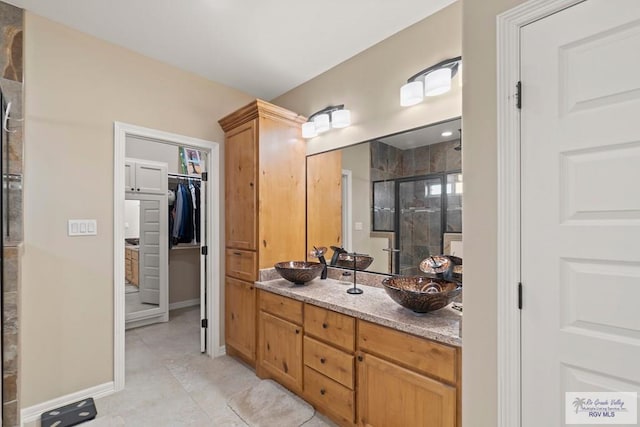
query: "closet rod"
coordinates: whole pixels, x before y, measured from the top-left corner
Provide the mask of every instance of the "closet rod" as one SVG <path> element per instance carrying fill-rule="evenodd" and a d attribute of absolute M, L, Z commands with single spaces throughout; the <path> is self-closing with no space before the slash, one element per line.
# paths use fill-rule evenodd
<path fill-rule="evenodd" d="M 167 175 L 170 177 L 180 178 L 191 179 L 200 181 L 201 179 L 201 177 L 197 176 L 184 174 L 168 173 Z"/>

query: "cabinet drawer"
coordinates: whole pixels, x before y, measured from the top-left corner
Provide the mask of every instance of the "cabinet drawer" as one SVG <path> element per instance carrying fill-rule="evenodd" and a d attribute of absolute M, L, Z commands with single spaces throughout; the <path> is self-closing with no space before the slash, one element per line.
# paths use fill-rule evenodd
<path fill-rule="evenodd" d="M 244 281 L 253 282 L 257 280 L 257 256 L 256 252 L 233 249 L 226 249 L 226 273 L 227 275 Z"/>
<path fill-rule="evenodd" d="M 451 383 L 455 383 L 458 376 L 456 358 L 456 348 L 437 343 L 427 339 L 414 336 L 385 327 L 363 321 L 358 321 L 358 348 L 396 362 L 403 365 L 412 370 L 442 379 Z"/>
<path fill-rule="evenodd" d="M 321 409 L 321 412 L 327 412 L 344 419 L 351 423 L 354 421 L 354 392 L 308 367 L 304 367 L 304 391 L 305 397 L 315 405 Z"/>
<path fill-rule="evenodd" d="M 303 303 L 295 300 L 265 291 L 260 291 L 260 299 L 259 306 L 260 310 L 268 312 L 279 317 L 300 325 L 302 324 L 303 310 Z"/>
<path fill-rule="evenodd" d="M 306 336 L 304 336 L 304 361 L 305 365 L 310 367 L 350 389 L 354 389 L 354 356 Z"/>
<path fill-rule="evenodd" d="M 348 351 L 354 351 L 355 337 L 355 318 L 312 305 L 306 304 L 305 309 L 304 324 L 305 332 L 324 341 Z"/>

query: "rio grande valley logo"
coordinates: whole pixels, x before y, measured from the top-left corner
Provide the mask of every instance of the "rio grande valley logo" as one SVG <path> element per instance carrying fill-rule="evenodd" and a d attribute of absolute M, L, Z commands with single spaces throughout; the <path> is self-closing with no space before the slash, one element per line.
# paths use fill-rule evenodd
<path fill-rule="evenodd" d="M 637 423 L 637 393 L 633 392 L 628 393 L 620 392 L 567 392 L 565 395 L 565 420 L 566 424 L 633 424 Z"/>

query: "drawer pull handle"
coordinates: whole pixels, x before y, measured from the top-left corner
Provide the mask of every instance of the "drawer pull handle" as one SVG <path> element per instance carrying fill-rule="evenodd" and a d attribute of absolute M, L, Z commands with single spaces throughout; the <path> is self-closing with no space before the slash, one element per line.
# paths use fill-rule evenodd
<path fill-rule="evenodd" d="M 328 328 L 328 324 L 326 323 L 322 323 L 322 328 L 326 329 Z"/>
<path fill-rule="evenodd" d="M 362 362 L 363 361 L 363 357 L 362 355 L 358 355 L 358 358 L 357 356 L 358 361 Z"/>
<path fill-rule="evenodd" d="M 320 358 L 320 363 L 323 364 L 326 362 L 325 358 Z"/>
<path fill-rule="evenodd" d="M 233 254 L 237 256 L 241 256 L 243 254 L 239 252 L 233 252 Z"/>
<path fill-rule="evenodd" d="M 299 328 L 298 330 L 297 328 L 295 331 L 296 334 L 299 334 L 300 332 Z"/>
<path fill-rule="evenodd" d="M 320 389 L 320 393 L 321 395 L 325 395 L 326 391 L 325 389 Z"/>

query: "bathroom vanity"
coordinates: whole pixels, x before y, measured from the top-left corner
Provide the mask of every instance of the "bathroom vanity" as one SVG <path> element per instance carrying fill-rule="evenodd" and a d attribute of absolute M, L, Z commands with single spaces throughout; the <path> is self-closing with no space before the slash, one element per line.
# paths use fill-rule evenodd
<path fill-rule="evenodd" d="M 257 282 L 258 337 L 256 372 L 260 378 L 272 378 L 302 397 L 340 425 L 383 426 L 461 426 L 461 339 L 459 335 L 460 313 L 448 307 L 428 314 L 416 315 L 392 302 L 381 287 L 363 286 L 364 294 L 356 296 L 346 294 L 347 283 L 331 279 L 316 279 L 303 286 L 296 286 L 283 279 Z"/>

